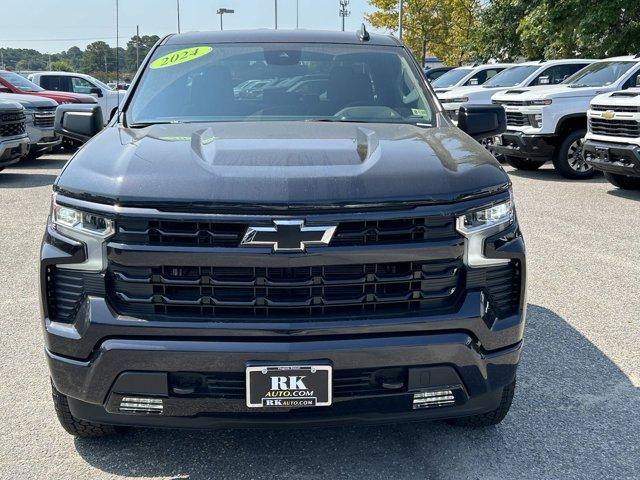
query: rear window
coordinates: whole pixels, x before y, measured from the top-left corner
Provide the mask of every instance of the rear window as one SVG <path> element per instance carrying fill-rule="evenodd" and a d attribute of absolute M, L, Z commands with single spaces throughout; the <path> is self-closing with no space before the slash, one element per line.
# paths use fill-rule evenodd
<path fill-rule="evenodd" d="M 132 98 L 127 114 L 129 124 L 229 121 L 276 121 L 280 120 L 377 122 L 390 123 L 432 123 L 433 113 L 420 74 L 404 50 L 396 47 L 320 44 L 223 44 L 219 45 L 174 45 L 161 47 L 153 55 Z"/>

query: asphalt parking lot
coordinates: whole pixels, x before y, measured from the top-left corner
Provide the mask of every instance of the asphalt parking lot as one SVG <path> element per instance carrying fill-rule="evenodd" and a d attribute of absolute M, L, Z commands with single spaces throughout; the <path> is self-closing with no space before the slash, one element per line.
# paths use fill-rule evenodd
<path fill-rule="evenodd" d="M 221 479 L 294 478 L 298 479 L 371 478 L 495 479 L 502 478 L 640 478 L 640 192 L 619 192 L 601 177 L 583 183 L 564 180 L 549 167 L 526 173 L 511 170 L 517 205 L 527 242 L 529 269 L 529 308 L 525 352 L 519 374 L 516 397 L 510 414 L 499 427 L 476 430 L 451 427 L 438 423 L 392 426 L 303 430 L 173 431 L 140 430 L 109 440 L 76 440 L 64 432 L 55 419 L 44 356 L 38 306 L 38 249 L 49 205 L 51 184 L 68 157 L 50 156 L 0 172 L 0 406 L 0 479 L 158 478 Z"/>

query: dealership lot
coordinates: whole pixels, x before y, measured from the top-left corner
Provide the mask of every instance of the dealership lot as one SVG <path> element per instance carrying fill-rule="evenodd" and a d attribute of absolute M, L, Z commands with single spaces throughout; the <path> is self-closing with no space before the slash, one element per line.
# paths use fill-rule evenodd
<path fill-rule="evenodd" d="M 511 171 L 518 211 L 528 243 L 529 311 L 525 350 L 513 410 L 499 427 L 482 430 L 454 428 L 439 423 L 392 426 L 304 430 L 172 431 L 139 430 L 119 438 L 104 440 L 74 440 L 58 426 L 51 402 L 38 313 L 38 249 L 49 204 L 51 184 L 68 157 L 52 156 L 25 162 L 0 173 L 0 319 L 1 419 L 0 478 L 393 478 L 638 478 L 640 474 L 640 448 L 637 441 L 640 428 L 640 348 L 637 341 L 640 329 L 640 193 L 617 190 L 599 176 L 589 181 L 573 182 L 562 179 L 549 165 L 536 172 Z"/>

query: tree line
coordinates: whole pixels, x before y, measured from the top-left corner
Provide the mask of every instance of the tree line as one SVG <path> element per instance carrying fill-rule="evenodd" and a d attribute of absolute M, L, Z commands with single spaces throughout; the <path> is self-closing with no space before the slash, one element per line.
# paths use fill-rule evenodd
<path fill-rule="evenodd" d="M 46 70 L 79 72 L 89 74 L 104 81 L 112 81 L 116 79 L 116 72 L 119 72 L 120 79 L 125 80 L 130 79 L 135 73 L 139 64 L 159 39 L 158 35 L 149 35 L 139 36 L 135 35 L 127 42 L 126 47 L 113 48 L 103 41 L 96 41 L 88 44 L 84 50 L 76 46 L 60 53 L 46 54 L 33 49 L 0 48 L 0 52 L 6 68 L 17 71 L 29 71 Z"/>
<path fill-rule="evenodd" d="M 428 54 L 437 56 L 450 65 L 457 65 L 465 62 L 495 60 L 508 61 L 550 59 L 566 57 L 597 58 L 640 53 L 640 0 L 404 0 L 403 40 L 419 60 Z M 398 0 L 368 0 L 375 10 L 366 17 L 373 26 L 395 32 L 398 26 Z"/>

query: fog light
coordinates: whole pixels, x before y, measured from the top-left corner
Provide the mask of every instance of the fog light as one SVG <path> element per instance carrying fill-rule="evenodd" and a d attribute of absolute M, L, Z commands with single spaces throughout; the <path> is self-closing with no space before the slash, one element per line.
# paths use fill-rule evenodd
<path fill-rule="evenodd" d="M 134 414 L 163 414 L 163 400 L 158 398 L 132 397 L 123 397 L 120 404 L 119 409 L 120 412 Z"/>
<path fill-rule="evenodd" d="M 455 397 L 452 390 L 448 389 L 439 390 L 415 393 L 413 397 L 413 409 L 418 409 L 448 406 L 455 404 Z"/>

